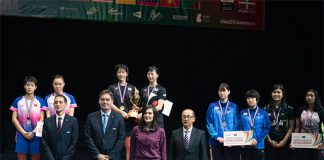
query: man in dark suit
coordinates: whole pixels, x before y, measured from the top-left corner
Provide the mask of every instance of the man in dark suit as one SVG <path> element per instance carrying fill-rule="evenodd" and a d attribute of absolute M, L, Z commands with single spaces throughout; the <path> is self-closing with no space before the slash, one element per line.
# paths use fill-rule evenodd
<path fill-rule="evenodd" d="M 42 149 L 41 147 L 42 155 L 42 159 L 51 160 L 69 160 L 73 159 L 78 138 L 78 122 L 76 118 L 65 114 L 65 108 L 67 104 L 67 100 L 65 96 L 59 94 L 54 97 L 54 106 L 56 111 L 56 115 L 46 119 L 44 123 L 42 137 Z"/>
<path fill-rule="evenodd" d="M 89 114 L 86 122 L 84 136 L 85 134 L 85 140 L 89 150 L 92 159 L 105 160 L 120 160 L 121 150 L 124 144 L 125 132 L 125 126 L 123 117 L 117 113 L 111 110 L 113 103 L 113 93 L 107 90 L 104 90 L 99 93 L 99 100 L 100 110 Z"/>
<path fill-rule="evenodd" d="M 193 110 L 189 109 L 185 109 L 182 113 L 181 117 L 182 121 L 183 127 L 180 128 L 173 131 L 171 137 L 169 156 L 170 156 L 169 160 L 207 160 L 208 158 L 207 153 L 207 149 L 206 136 L 204 131 L 193 127 L 193 123 L 195 122 L 195 115 Z"/>

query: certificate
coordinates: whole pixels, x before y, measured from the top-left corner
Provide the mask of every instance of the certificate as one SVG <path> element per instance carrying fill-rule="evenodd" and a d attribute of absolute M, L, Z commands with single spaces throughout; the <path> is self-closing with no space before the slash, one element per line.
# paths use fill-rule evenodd
<path fill-rule="evenodd" d="M 173 102 L 166 100 L 164 102 L 164 108 L 162 112 L 162 114 L 167 115 L 165 116 L 169 116 L 172 108 Z"/>
<path fill-rule="evenodd" d="M 323 134 L 302 133 L 292 133 L 291 146 L 295 148 L 317 148 L 320 143 L 321 143 L 323 138 L 322 135 Z"/>
<path fill-rule="evenodd" d="M 251 145 L 253 135 L 253 131 L 232 131 L 228 132 L 224 132 L 224 146 L 236 146 L 247 145 Z"/>
<path fill-rule="evenodd" d="M 37 122 L 36 131 L 36 136 L 38 137 L 42 137 L 42 133 L 43 127 L 44 122 L 37 121 L 39 122 Z"/>

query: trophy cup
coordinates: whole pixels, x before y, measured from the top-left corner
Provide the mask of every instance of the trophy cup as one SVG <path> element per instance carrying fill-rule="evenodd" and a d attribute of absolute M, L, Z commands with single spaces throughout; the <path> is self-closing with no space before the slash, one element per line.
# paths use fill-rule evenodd
<path fill-rule="evenodd" d="M 130 96 L 130 101 L 132 105 L 132 109 L 128 112 L 129 117 L 133 118 L 137 118 L 139 110 L 140 110 L 140 107 L 138 107 L 140 100 L 139 90 L 137 90 L 136 86 L 135 88 L 131 95 Z"/>

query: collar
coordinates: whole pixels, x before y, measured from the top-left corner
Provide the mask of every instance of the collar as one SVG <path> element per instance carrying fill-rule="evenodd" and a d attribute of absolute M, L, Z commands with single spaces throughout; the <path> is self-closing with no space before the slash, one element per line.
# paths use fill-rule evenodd
<path fill-rule="evenodd" d="M 65 114 L 64 112 L 64 114 L 60 116 L 56 114 L 56 119 L 58 120 L 59 117 L 63 118 L 61 119 L 64 120 Z"/>
<path fill-rule="evenodd" d="M 189 131 L 190 134 L 191 132 L 193 128 L 194 127 L 192 127 L 188 129 L 187 129 L 183 127 L 183 132 L 188 131 Z"/>
<path fill-rule="evenodd" d="M 106 113 L 101 110 L 100 109 L 101 115 L 101 116 L 105 114 L 105 115 L 109 115 L 107 116 L 109 117 L 111 113 L 111 110 L 107 112 Z"/>

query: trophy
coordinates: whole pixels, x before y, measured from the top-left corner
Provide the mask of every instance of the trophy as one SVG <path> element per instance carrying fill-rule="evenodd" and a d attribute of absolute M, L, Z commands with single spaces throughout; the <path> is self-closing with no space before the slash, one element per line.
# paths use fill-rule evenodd
<path fill-rule="evenodd" d="M 132 109 L 128 112 L 129 117 L 133 118 L 137 118 L 139 110 L 140 110 L 140 107 L 138 107 L 140 100 L 139 90 L 135 87 L 135 88 L 131 95 L 130 96 L 130 101 L 132 105 Z"/>

